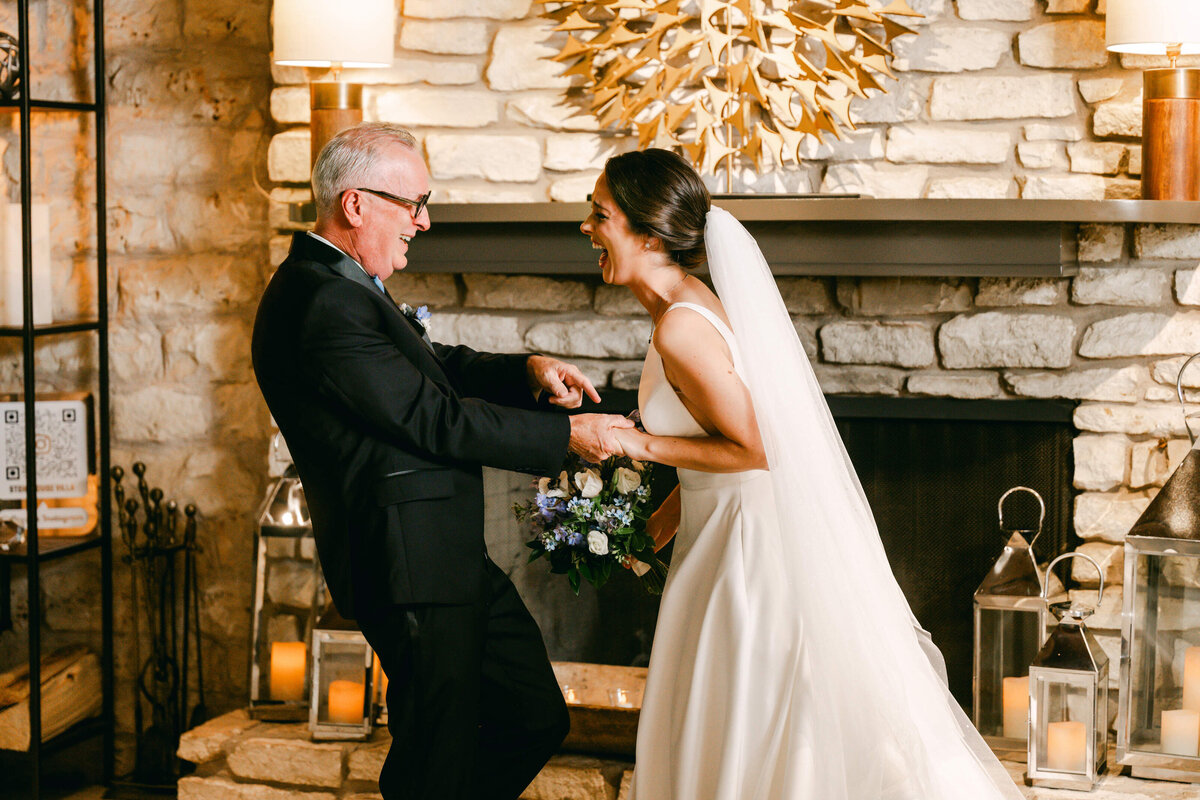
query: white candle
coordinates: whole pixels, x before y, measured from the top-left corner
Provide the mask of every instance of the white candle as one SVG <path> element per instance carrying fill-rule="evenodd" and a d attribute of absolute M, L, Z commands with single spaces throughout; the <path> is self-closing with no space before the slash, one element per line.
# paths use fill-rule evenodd
<path fill-rule="evenodd" d="M 1061 771 L 1083 773 L 1087 771 L 1086 758 L 1087 730 L 1083 722 L 1074 721 L 1050 722 L 1048 728 L 1047 755 L 1047 768 Z"/>
<path fill-rule="evenodd" d="M 1162 748 L 1164 753 L 1194 757 L 1200 754 L 1200 712 L 1188 709 L 1163 711 L 1162 720 Z"/>
<path fill-rule="evenodd" d="M 342 724 L 357 724 L 362 723 L 364 716 L 365 684 L 347 680 L 334 680 L 329 684 L 328 697 L 328 714 L 330 722 Z"/>
<path fill-rule="evenodd" d="M 1027 675 L 1023 677 L 1007 677 L 1003 679 L 1003 737 L 1026 740 L 1028 739 L 1029 679 Z"/>
<path fill-rule="evenodd" d="M 304 642 L 273 642 L 271 649 L 269 687 L 270 699 L 278 701 L 298 701 L 304 699 L 307 648 Z"/>
<path fill-rule="evenodd" d="M 633 703 L 629 696 L 629 692 L 623 688 L 614 688 L 611 693 L 612 704 L 616 707 L 625 708 L 633 708 Z"/>
<path fill-rule="evenodd" d="M 7 204 L 0 203 L 0 302 L 0 325 L 19 326 L 23 324 L 23 247 L 20 204 L 11 203 Z M 34 203 L 31 210 L 33 287 L 33 311 L 35 324 L 46 324 L 52 322 L 52 289 L 49 206 L 43 203 Z"/>
<path fill-rule="evenodd" d="M 565 702 L 569 704 L 577 704 L 580 702 L 575 689 L 564 684 L 561 688 L 564 696 Z"/>
<path fill-rule="evenodd" d="M 1200 646 L 1192 646 L 1185 649 L 1183 688 L 1183 708 L 1189 710 L 1200 712 Z"/>

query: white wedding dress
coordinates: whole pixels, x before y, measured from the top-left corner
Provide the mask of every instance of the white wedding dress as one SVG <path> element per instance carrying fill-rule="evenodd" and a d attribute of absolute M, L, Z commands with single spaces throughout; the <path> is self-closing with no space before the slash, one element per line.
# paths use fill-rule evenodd
<path fill-rule="evenodd" d="M 1022 794 L 947 690 L 941 654 L 914 617 L 890 569 L 871 511 L 769 268 L 753 238 L 730 214 L 714 206 L 708 213 L 705 236 L 710 274 L 731 325 L 701 305 L 676 303 L 666 313 L 703 315 L 728 343 L 736 371 L 750 392 L 770 469 L 721 474 L 679 469 L 681 518 L 659 613 L 639 725 L 633 786 L 634 800 L 1022 800 Z M 707 435 L 676 395 L 651 342 L 638 389 L 642 423 L 650 434 L 693 438 Z"/>

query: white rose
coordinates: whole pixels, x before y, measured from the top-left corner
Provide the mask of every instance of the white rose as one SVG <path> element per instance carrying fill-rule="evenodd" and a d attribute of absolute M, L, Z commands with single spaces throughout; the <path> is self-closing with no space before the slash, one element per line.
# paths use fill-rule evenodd
<path fill-rule="evenodd" d="M 587 536 L 588 546 L 591 553 L 601 556 L 607 555 L 609 551 L 608 538 L 604 533 L 597 531 L 590 531 Z"/>
<path fill-rule="evenodd" d="M 603 490 L 603 482 L 598 471 L 591 469 L 575 473 L 574 479 L 582 497 L 588 499 L 596 497 Z"/>
<path fill-rule="evenodd" d="M 616 478 L 617 491 L 622 494 L 628 494 L 638 489 L 641 485 L 641 476 L 636 471 L 622 467 L 617 469 Z"/>

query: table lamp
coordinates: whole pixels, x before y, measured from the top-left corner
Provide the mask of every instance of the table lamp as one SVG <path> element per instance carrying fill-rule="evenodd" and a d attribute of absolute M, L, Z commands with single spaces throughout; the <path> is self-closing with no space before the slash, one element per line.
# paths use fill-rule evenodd
<path fill-rule="evenodd" d="M 1200 69 L 1177 67 L 1177 59 L 1182 55 L 1200 54 L 1200 0 L 1109 0 L 1107 7 L 1106 38 L 1107 49 L 1114 52 L 1166 56 L 1170 59 L 1170 68 L 1145 70 L 1143 81 L 1143 158 L 1142 195 L 1144 199 L 1200 201 Z"/>
<path fill-rule="evenodd" d="M 338 80 L 342 68 L 390 67 L 393 63 L 396 15 L 395 0 L 274 0 L 274 63 L 285 66 L 298 66 L 310 69 L 310 109 L 311 157 L 313 164 L 324 144 L 337 133 L 362 121 L 362 84 L 348 83 Z M 330 81 L 311 80 L 317 70 L 331 70 Z"/>

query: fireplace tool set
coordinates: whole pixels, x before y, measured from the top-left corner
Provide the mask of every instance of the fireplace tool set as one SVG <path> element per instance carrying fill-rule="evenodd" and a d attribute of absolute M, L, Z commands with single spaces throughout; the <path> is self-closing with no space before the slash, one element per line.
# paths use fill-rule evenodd
<path fill-rule="evenodd" d="M 126 552 L 121 560 L 130 565 L 130 599 L 134 610 L 132 656 L 135 670 L 134 720 L 137 738 L 133 786 L 174 790 L 180 771 L 176 752 L 181 733 L 206 719 L 196 560 L 197 509 L 192 503 L 184 507 L 182 532 L 179 505 L 173 500 L 164 500 L 163 490 L 147 485 L 145 464 L 138 462 L 131 467 L 137 484 L 127 495 L 124 470 L 118 466 L 111 469 L 120 533 Z M 194 664 L 196 701 L 193 707 L 189 683 L 189 673 Z M 149 640 L 150 653 L 142 659 L 143 637 Z M 149 726 L 144 715 L 143 704 L 149 709 Z"/>

